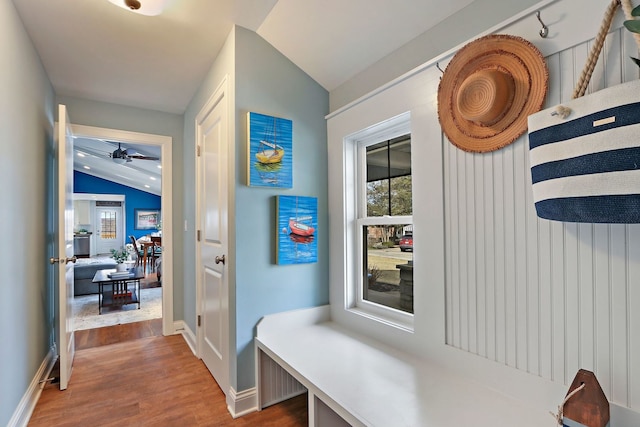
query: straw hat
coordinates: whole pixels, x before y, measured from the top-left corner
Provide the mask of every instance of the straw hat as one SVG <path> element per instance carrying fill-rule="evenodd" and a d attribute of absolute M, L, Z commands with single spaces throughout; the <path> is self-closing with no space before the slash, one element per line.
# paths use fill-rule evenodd
<path fill-rule="evenodd" d="M 438 97 L 438 114 L 440 123 L 445 134 L 452 143 L 463 150 L 473 152 L 487 152 L 501 148 L 511 143 L 527 130 L 527 117 L 541 109 L 548 89 L 548 70 L 542 54 L 534 45 L 522 38 L 509 35 L 489 35 L 471 42 L 458 51 L 449 63 L 439 84 Z"/>

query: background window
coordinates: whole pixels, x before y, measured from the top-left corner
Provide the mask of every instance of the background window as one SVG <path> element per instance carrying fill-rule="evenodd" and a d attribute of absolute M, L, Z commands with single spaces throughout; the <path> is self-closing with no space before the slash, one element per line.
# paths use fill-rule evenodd
<path fill-rule="evenodd" d="M 413 313 L 413 255 L 412 194 L 411 165 L 411 143 L 410 134 L 393 139 L 361 147 L 362 153 L 366 158 L 366 178 L 363 183 L 365 200 L 359 220 L 362 235 L 363 273 L 361 290 L 362 300 L 389 308 L 406 312 Z"/>

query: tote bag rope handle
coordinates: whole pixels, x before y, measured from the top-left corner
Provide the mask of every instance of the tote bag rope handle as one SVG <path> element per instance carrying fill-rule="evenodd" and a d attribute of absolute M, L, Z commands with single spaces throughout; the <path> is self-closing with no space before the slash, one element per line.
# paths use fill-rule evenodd
<path fill-rule="evenodd" d="M 617 8 L 622 4 L 627 19 L 633 19 L 630 12 L 633 8 L 631 4 L 631 0 L 612 0 L 605 12 L 603 20 L 584 68 L 581 74 L 572 96 L 573 99 L 584 96 L 594 69 L 603 46 Z M 640 48 L 640 34 L 634 34 L 634 38 Z"/>

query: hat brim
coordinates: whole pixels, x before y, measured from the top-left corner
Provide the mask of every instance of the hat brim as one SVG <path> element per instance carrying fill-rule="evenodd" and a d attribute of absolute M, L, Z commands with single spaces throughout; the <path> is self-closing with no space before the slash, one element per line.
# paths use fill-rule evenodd
<path fill-rule="evenodd" d="M 544 103 L 548 87 L 548 70 L 542 54 L 532 43 L 520 37 L 508 35 L 490 35 L 478 39 L 466 45 L 456 53 L 448 65 L 439 84 L 438 95 L 438 115 L 441 126 L 449 141 L 463 150 L 473 152 L 487 152 L 496 150 L 510 144 L 526 131 L 528 116 L 540 110 Z M 467 120 L 459 112 L 456 105 L 457 95 L 461 85 L 469 76 L 483 69 L 497 69 L 510 75 L 514 82 L 514 90 L 513 101 L 499 120 L 489 126 Z"/>

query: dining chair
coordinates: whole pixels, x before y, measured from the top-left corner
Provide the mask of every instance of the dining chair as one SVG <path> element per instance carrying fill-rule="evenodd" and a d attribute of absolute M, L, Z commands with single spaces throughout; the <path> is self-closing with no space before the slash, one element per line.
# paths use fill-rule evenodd
<path fill-rule="evenodd" d="M 162 241 L 160 236 L 150 236 L 151 241 L 153 245 L 150 252 L 151 258 L 152 268 L 154 272 L 156 268 L 156 262 L 158 258 L 162 255 Z"/>
<path fill-rule="evenodd" d="M 139 249 L 136 238 L 132 235 L 129 235 L 130 239 L 134 247 L 134 248 L 136 255 L 136 262 L 135 267 L 139 267 L 142 266 L 143 256 L 144 258 L 144 253 L 143 251 Z"/>

